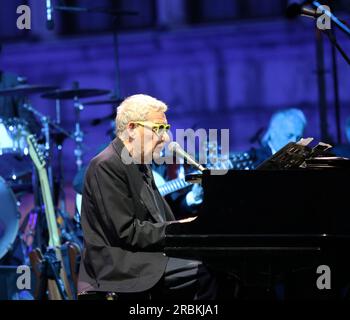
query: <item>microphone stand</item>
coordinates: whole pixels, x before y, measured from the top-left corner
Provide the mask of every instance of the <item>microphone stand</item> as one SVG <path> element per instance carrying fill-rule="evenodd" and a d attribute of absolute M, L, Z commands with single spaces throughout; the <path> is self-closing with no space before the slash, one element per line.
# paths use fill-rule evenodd
<path fill-rule="evenodd" d="M 346 62 L 350 65 L 350 59 L 345 52 L 341 47 L 337 41 L 335 35 L 331 32 L 329 30 L 325 30 L 325 32 L 327 36 L 334 48 L 336 48 L 340 53 Z"/>
<path fill-rule="evenodd" d="M 323 9 L 323 14 L 327 15 L 338 28 L 342 31 L 348 36 L 350 37 L 350 27 L 349 27 L 343 22 L 339 19 L 330 11 L 325 9 L 322 4 L 321 4 L 317 1 L 312 1 L 312 7 L 313 5 L 316 9 L 320 8 Z M 331 43 L 340 53 L 348 64 L 350 65 L 350 59 L 349 57 L 341 47 L 337 41 L 334 35 L 329 30 L 325 30 L 325 32 L 329 39 Z"/>
<path fill-rule="evenodd" d="M 337 49 L 341 54 L 347 63 L 350 65 L 350 60 L 349 58 L 340 46 L 336 40 L 335 34 L 334 31 L 326 30 L 325 29 L 325 33 L 330 41 L 332 45 L 332 67 L 333 85 L 334 89 L 335 105 L 335 117 L 336 121 L 337 139 L 337 143 L 341 143 L 340 119 L 340 110 L 339 91 L 337 66 L 336 57 L 336 53 L 335 49 Z"/>
<path fill-rule="evenodd" d="M 327 36 L 332 46 L 332 72 L 334 92 L 335 102 L 335 113 L 337 136 L 337 142 L 341 144 L 340 119 L 340 109 L 338 77 L 336 57 L 336 52 L 335 50 L 336 48 L 350 67 L 350 58 L 345 52 L 337 41 L 334 30 L 323 30 Z M 341 21 L 329 10 L 325 10 L 323 6 L 317 1 L 312 1 L 311 5 L 317 9 L 320 8 L 324 9 L 322 14 L 326 14 L 338 28 L 342 31 L 348 36 L 350 37 L 350 28 L 346 24 Z M 322 127 L 322 121 L 321 124 Z"/>
<path fill-rule="evenodd" d="M 326 115 L 325 84 L 324 79 L 324 69 L 323 62 L 324 64 L 323 49 L 321 35 L 321 29 L 317 29 L 316 43 L 317 49 L 317 58 L 319 95 L 320 115 L 321 135 L 323 139 L 328 138 Z M 329 30 L 323 30 L 327 36 L 332 45 L 332 54 L 333 78 L 335 101 L 335 112 L 337 132 L 337 139 L 339 144 L 341 142 L 340 125 L 340 110 L 338 88 L 338 78 L 335 49 L 337 49 L 349 66 L 350 64 L 350 59 L 337 41 L 334 33 Z M 327 15 L 336 26 L 345 34 L 350 37 L 350 28 L 330 11 L 325 8 L 317 1 L 306 1 L 317 10 L 320 9 L 323 11 L 321 15 L 318 11 L 318 15 L 313 17 L 318 18 L 322 15 Z"/>
<path fill-rule="evenodd" d="M 340 119 L 340 102 L 339 95 L 338 74 L 338 67 L 337 62 L 336 49 L 334 45 L 333 45 L 331 49 L 332 59 L 332 72 L 333 82 L 334 96 L 335 118 L 336 127 L 337 135 L 337 143 L 341 145 L 341 131 L 340 126 L 341 128 Z M 335 39 L 335 34 L 334 30 L 331 31 L 326 33 L 329 38 L 334 37 Z M 330 41 L 332 42 L 331 38 Z"/>
<path fill-rule="evenodd" d="M 321 137 L 322 141 L 330 141 L 330 138 L 328 130 L 327 111 L 328 107 L 327 106 L 326 89 L 325 70 L 324 47 L 321 30 L 316 27 L 316 53 L 317 75 L 318 97 L 318 104 L 320 123 L 320 129 Z"/>
<path fill-rule="evenodd" d="M 346 24 L 341 21 L 330 11 L 325 9 L 322 4 L 321 4 L 317 1 L 312 1 L 311 4 L 313 6 L 317 9 L 321 7 L 322 10 L 323 8 L 323 14 L 326 14 L 338 28 L 342 31 L 348 36 L 350 37 L 350 29 Z"/>

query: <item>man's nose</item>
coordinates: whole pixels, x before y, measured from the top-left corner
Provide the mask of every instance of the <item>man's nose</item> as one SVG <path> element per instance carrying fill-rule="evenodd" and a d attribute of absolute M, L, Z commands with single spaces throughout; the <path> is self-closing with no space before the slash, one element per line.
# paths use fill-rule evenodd
<path fill-rule="evenodd" d="M 165 144 L 166 143 L 170 140 L 170 138 L 167 132 L 164 132 L 163 136 L 162 134 L 162 140 Z"/>

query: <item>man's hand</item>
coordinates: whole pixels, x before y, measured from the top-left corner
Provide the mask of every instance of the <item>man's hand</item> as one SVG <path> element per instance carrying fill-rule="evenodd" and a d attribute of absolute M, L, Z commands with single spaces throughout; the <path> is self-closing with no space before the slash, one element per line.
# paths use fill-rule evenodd
<path fill-rule="evenodd" d="M 197 202 L 202 200 L 203 196 L 203 187 L 199 184 L 197 183 L 193 185 L 192 190 L 194 196 L 194 200 Z"/>
<path fill-rule="evenodd" d="M 196 216 L 192 217 L 190 217 L 179 220 L 178 220 L 175 222 L 182 223 L 187 223 L 192 221 L 196 219 L 198 217 Z"/>
<path fill-rule="evenodd" d="M 201 185 L 199 184 L 194 184 L 191 191 L 187 193 L 186 198 L 186 202 L 188 206 L 194 205 L 198 205 L 202 203 L 203 199 L 203 189 Z"/>

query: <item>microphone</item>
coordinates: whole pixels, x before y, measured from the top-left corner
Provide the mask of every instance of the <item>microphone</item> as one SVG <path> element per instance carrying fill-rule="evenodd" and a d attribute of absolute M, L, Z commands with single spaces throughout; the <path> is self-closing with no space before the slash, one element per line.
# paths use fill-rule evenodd
<path fill-rule="evenodd" d="M 168 150 L 172 152 L 174 152 L 186 160 L 191 165 L 192 165 L 201 171 L 203 171 L 207 169 L 205 168 L 194 160 L 189 154 L 185 152 L 177 142 L 171 142 L 168 146 Z"/>
<path fill-rule="evenodd" d="M 48 30 L 53 30 L 54 28 L 54 23 L 52 13 L 53 13 L 53 9 L 52 5 L 51 0 L 46 0 L 46 26 Z"/>
<path fill-rule="evenodd" d="M 286 14 L 288 18 L 294 18 L 300 15 L 313 18 L 317 18 L 322 15 L 321 13 L 317 13 L 317 10 L 309 7 L 306 7 L 313 1 L 294 0 L 290 0 L 287 7 Z"/>
<path fill-rule="evenodd" d="M 292 18 L 297 17 L 295 16 L 301 15 L 314 18 L 319 18 L 322 14 L 328 16 L 331 20 L 338 28 L 349 36 L 350 36 L 350 28 L 348 25 L 338 18 L 329 10 L 326 7 L 315 0 L 309 0 L 305 1 L 299 0 L 289 0 L 286 12 L 287 17 Z M 309 5 L 317 9 L 316 10 L 311 8 L 305 7 Z M 323 13 L 317 13 L 317 11 L 321 12 Z M 343 57 L 347 60 L 349 58 Z M 344 57 L 343 53 L 342 54 Z"/>

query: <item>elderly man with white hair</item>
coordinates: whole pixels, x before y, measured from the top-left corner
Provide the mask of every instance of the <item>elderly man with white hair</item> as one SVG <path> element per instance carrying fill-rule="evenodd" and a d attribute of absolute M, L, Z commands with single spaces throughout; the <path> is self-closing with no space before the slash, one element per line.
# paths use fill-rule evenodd
<path fill-rule="evenodd" d="M 249 151 L 250 156 L 253 161 L 253 167 L 256 167 L 279 150 L 290 142 L 297 142 L 302 138 L 307 122 L 306 118 L 302 110 L 297 108 L 290 108 L 286 109 L 280 110 L 273 114 L 270 120 L 269 126 L 261 140 L 261 148 L 254 148 Z"/>
<path fill-rule="evenodd" d="M 165 114 L 167 107 L 164 103 L 150 96 L 139 94 L 125 99 L 118 108 L 116 117 L 117 137 L 99 154 L 91 160 L 84 181 L 81 218 L 84 242 L 84 246 L 80 268 L 78 288 L 78 299 L 112 299 L 136 297 L 150 297 L 164 299 L 178 297 L 192 299 L 212 299 L 216 297 L 217 285 L 215 280 L 201 262 L 167 257 L 162 251 L 166 226 L 171 223 L 185 223 L 191 221 L 193 218 L 176 221 L 169 207 L 156 188 L 149 161 L 159 157 L 164 144 L 170 139 L 167 133 L 170 127 Z"/>

